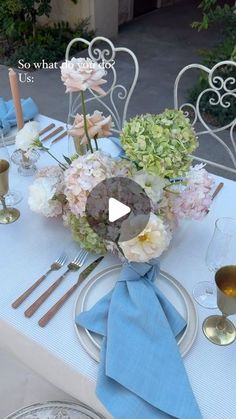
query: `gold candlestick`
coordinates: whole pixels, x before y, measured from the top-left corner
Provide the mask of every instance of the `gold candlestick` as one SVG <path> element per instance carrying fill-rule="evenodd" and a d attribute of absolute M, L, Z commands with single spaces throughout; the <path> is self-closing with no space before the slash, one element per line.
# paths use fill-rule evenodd
<path fill-rule="evenodd" d="M 9 177 L 8 179 L 9 171 L 9 162 L 6 160 L 0 160 L 0 201 L 2 204 L 3 208 L 0 212 L 0 224 L 7 224 L 12 223 L 17 220 L 20 216 L 20 212 L 16 209 L 14 208 L 10 208 L 6 206 L 4 195 L 6 195 L 9 189 Z"/>

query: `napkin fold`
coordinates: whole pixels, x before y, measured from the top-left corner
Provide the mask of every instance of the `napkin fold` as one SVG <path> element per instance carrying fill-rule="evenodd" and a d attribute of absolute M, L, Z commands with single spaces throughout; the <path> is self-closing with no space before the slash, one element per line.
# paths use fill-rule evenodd
<path fill-rule="evenodd" d="M 148 419 L 161 418 L 198 419 L 202 418 L 201 414 L 191 388 L 176 342 L 176 336 L 186 327 L 186 322 L 154 284 L 159 272 L 159 264 L 157 260 L 146 263 L 125 263 L 113 290 L 96 303 L 91 310 L 81 313 L 76 320 L 79 325 L 103 336 L 98 377 L 96 391 L 98 397 L 116 419 Z"/>
<path fill-rule="evenodd" d="M 0 129 L 3 130 L 3 134 L 5 135 L 10 131 L 11 127 L 16 126 L 17 124 L 14 104 L 13 100 L 4 101 L 4 99 L 0 97 Z M 24 121 L 26 122 L 35 117 L 39 112 L 38 108 L 36 104 L 31 97 L 26 99 L 21 99 L 21 103 Z"/>

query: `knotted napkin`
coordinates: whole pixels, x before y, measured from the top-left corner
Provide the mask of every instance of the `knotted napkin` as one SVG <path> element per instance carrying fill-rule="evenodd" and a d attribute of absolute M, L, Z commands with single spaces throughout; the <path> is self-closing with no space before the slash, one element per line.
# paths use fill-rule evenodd
<path fill-rule="evenodd" d="M 16 118 L 15 109 L 13 100 L 5 101 L 1 97 L 0 99 L 0 129 L 3 130 L 3 134 L 5 135 L 10 131 L 11 127 L 15 126 L 17 125 Z M 28 98 L 26 99 L 21 99 L 21 103 L 24 121 L 24 122 L 29 121 L 29 120 L 34 118 L 39 112 L 38 108 L 34 101 L 33 102 L 32 98 Z"/>
<path fill-rule="evenodd" d="M 160 291 L 155 287 L 154 282 L 159 272 L 159 264 L 157 260 L 146 263 L 125 263 L 120 273 L 114 289 L 100 300 L 92 309 L 79 315 L 77 321 L 79 325 L 103 336 L 98 377 L 96 391 L 98 397 L 115 419 L 148 419 L 161 418 L 198 419 L 202 417 L 191 388 L 177 345 L 175 337 L 186 327 L 185 321 Z"/>

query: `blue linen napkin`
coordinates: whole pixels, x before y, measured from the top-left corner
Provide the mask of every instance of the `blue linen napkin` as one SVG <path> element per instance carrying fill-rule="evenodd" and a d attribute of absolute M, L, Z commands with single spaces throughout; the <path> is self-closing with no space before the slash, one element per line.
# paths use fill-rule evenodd
<path fill-rule="evenodd" d="M 96 303 L 92 309 L 79 315 L 76 320 L 79 325 L 103 336 L 98 377 L 96 391 L 98 397 L 116 419 L 148 419 L 161 418 L 198 419 L 202 418 L 201 414 L 194 396 L 177 346 L 175 337 L 185 328 L 186 322 L 160 291 L 155 287 L 154 282 L 159 272 L 159 262 L 154 260 L 148 263 L 125 263 L 113 290 Z"/>
<path fill-rule="evenodd" d="M 121 143 L 120 138 L 116 137 L 109 137 L 109 140 L 114 143 L 117 147 L 119 151 L 118 157 L 120 157 L 120 158 L 125 156 L 125 152 L 122 146 L 121 147 Z"/>
<path fill-rule="evenodd" d="M 0 129 L 4 130 L 3 131 L 4 136 L 5 135 L 10 131 L 11 127 L 15 126 L 17 125 L 15 112 L 14 103 L 12 99 L 8 101 L 4 101 L 4 99 L 0 97 Z M 38 108 L 34 101 L 33 102 L 32 98 L 29 98 L 25 99 L 21 99 L 21 103 L 24 121 L 29 121 L 29 120 L 34 118 L 39 112 Z"/>

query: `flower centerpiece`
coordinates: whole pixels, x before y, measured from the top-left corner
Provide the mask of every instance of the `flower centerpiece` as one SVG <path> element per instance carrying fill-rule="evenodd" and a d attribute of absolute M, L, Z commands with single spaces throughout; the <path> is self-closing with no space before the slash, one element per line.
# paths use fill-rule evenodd
<path fill-rule="evenodd" d="M 125 155 L 115 159 L 110 155 L 99 149 L 98 138 L 110 135 L 112 124 L 111 116 L 105 116 L 97 110 L 91 115 L 86 113 L 85 93 L 88 88 L 102 95 L 105 93 L 101 87 L 106 82 L 104 70 L 90 60 L 73 58 L 62 67 L 62 79 L 68 92 L 80 92 L 83 113 L 75 115 L 73 126 L 69 130 L 75 141 L 76 154 L 65 158 L 65 162 L 39 171 L 35 181 L 30 187 L 29 204 L 31 209 L 47 217 L 61 216 L 63 221 L 71 230 L 74 238 L 81 246 L 89 251 L 99 253 L 113 252 L 130 261 L 144 262 L 160 256 L 168 247 L 175 230 L 181 219 L 186 218 L 199 219 L 206 214 L 211 203 L 213 181 L 202 164 L 192 167 L 190 154 L 197 148 L 198 143 L 194 130 L 182 111 L 174 110 L 166 110 L 158 115 L 139 115 L 124 124 L 120 139 Z M 131 240 L 122 241 L 122 231 L 116 243 L 100 238 L 90 225 L 85 213 L 87 197 L 93 188 L 106 179 L 119 176 L 131 179 L 140 185 L 151 201 L 151 214 L 145 228 Z M 135 232 L 142 219 L 131 215 L 123 223 L 122 228 Z M 33 146 L 50 153 L 37 138 Z M 81 146 L 85 147 L 85 154 L 81 153 Z"/>

